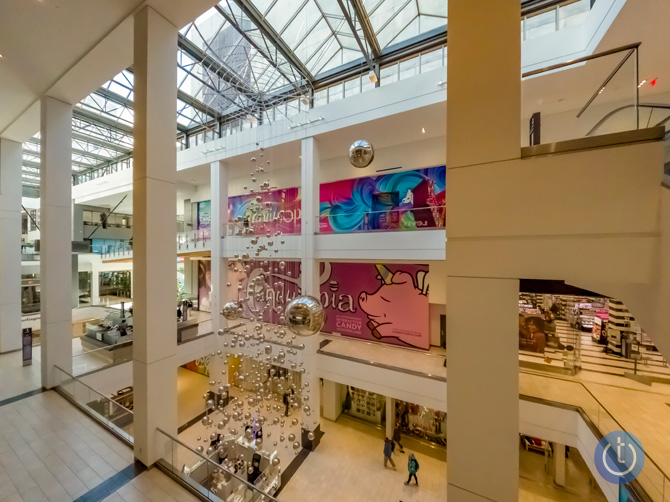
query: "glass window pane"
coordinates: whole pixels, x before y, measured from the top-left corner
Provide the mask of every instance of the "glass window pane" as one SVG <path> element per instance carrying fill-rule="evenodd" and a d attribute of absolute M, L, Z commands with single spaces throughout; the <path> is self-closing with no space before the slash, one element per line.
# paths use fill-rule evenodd
<path fill-rule="evenodd" d="M 400 80 L 411 77 L 418 74 L 419 68 L 419 57 L 416 57 L 409 60 L 403 61 L 399 63 L 400 67 L 400 74 L 399 78 Z"/>
<path fill-rule="evenodd" d="M 555 31 L 556 11 L 553 9 L 551 10 L 526 19 L 526 39 L 535 38 Z"/>
<path fill-rule="evenodd" d="M 345 87 L 344 92 L 346 97 L 361 93 L 360 92 L 361 83 L 360 76 L 356 78 L 348 81 L 344 85 Z"/>
<path fill-rule="evenodd" d="M 590 0 L 579 0 L 579 1 L 563 6 L 559 6 L 559 29 L 563 29 L 572 26 L 582 24 L 586 21 L 590 8 Z"/>
<path fill-rule="evenodd" d="M 339 84 L 329 88 L 329 102 L 333 102 L 339 100 L 343 98 L 343 84 Z"/>
<path fill-rule="evenodd" d="M 391 65 L 393 66 L 386 67 L 381 69 L 381 85 L 383 86 L 398 80 L 398 65 Z"/>
<path fill-rule="evenodd" d="M 315 92 L 314 97 L 314 106 L 315 108 L 319 106 L 325 105 L 327 102 L 327 90 L 325 89 L 320 91 Z"/>
<path fill-rule="evenodd" d="M 421 54 L 421 71 L 422 73 L 430 71 L 434 69 L 442 66 L 442 48 L 428 53 Z"/>

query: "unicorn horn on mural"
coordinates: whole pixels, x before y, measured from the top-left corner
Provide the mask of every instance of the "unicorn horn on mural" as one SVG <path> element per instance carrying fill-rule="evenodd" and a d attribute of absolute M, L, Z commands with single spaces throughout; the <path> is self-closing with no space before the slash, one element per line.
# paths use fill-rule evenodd
<path fill-rule="evenodd" d="M 375 265 L 379 273 L 379 276 L 384 284 L 389 285 L 393 284 L 392 278 L 393 280 L 393 273 L 386 267 L 382 264 L 377 264 Z"/>

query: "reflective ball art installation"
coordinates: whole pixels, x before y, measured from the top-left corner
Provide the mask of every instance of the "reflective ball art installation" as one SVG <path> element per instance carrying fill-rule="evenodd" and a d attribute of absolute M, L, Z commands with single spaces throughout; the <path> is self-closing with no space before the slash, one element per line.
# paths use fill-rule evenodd
<path fill-rule="evenodd" d="M 227 302 L 223 307 L 221 313 L 226 319 L 231 321 L 236 320 L 240 318 L 242 314 L 242 309 L 237 303 L 233 302 Z"/>
<path fill-rule="evenodd" d="M 349 159 L 351 164 L 355 167 L 360 168 L 364 168 L 370 165 L 374 159 L 374 150 L 372 145 L 367 140 L 356 140 L 351 146 L 349 150 Z"/>
<path fill-rule="evenodd" d="M 198 370 L 208 375 L 208 392 L 199 395 L 205 416 L 193 425 L 199 435 L 192 445 L 194 451 L 216 462 L 223 458 L 222 471 L 244 477 L 258 472 L 249 464 L 255 452 L 270 463 L 269 477 L 281 475 L 282 466 L 287 465 L 301 450 L 301 430 L 307 430 L 307 438 L 314 439 L 313 429 L 318 423 L 318 416 L 311 417 L 315 395 L 310 396 L 316 386 L 309 381 L 315 375 L 305 374 L 307 365 L 304 359 L 307 344 L 298 338 L 317 334 L 324 326 L 325 312 L 319 298 L 300 296 L 300 264 L 295 260 L 285 260 L 277 256 L 286 244 L 284 232 L 294 215 L 278 203 L 276 189 L 268 178 L 271 161 L 267 152 L 257 143 L 258 150 L 249 160 L 248 178 L 244 183 L 245 205 L 238 207 L 231 223 L 232 234 L 240 237 L 241 247 L 239 253 L 228 259 L 225 299 L 231 300 L 219 307 L 220 313 L 228 323 L 225 328 L 217 325 L 217 347 L 193 361 Z M 372 147 L 367 141 L 358 141 L 351 147 L 350 156 L 353 166 L 362 167 L 369 165 L 374 155 Z"/>
<path fill-rule="evenodd" d="M 287 306 L 285 310 L 285 322 L 290 331 L 299 336 L 311 336 L 317 334 L 322 328 L 324 324 L 325 318 L 323 306 L 317 298 L 310 296 L 301 296 L 292 300 Z"/>

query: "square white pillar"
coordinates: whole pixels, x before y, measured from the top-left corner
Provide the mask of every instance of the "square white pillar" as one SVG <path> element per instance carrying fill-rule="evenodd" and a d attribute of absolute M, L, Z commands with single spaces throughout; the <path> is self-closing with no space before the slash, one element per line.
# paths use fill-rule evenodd
<path fill-rule="evenodd" d="M 518 497 L 519 459 L 518 432 L 519 422 L 518 343 L 518 280 L 456 277 L 449 276 L 448 281 L 447 314 L 447 405 L 448 415 L 447 430 L 448 500 L 453 501 L 477 501 L 516 502 Z"/>
<path fill-rule="evenodd" d="M 41 336 L 41 354 L 42 386 L 49 389 L 60 383 L 53 367 L 57 366 L 68 372 L 72 372 L 72 292 L 73 288 L 72 273 L 72 208 L 71 186 L 72 144 L 72 105 L 50 97 L 43 97 L 41 101 L 41 120 L 40 213 L 41 217 L 40 228 Z"/>
<path fill-rule="evenodd" d="M 223 240 L 226 234 L 228 218 L 228 175 L 225 163 L 221 161 L 211 162 L 211 287 L 210 301 L 212 320 L 212 329 L 215 334 L 224 326 L 224 319 L 220 312 L 227 299 L 227 261 L 222 256 Z"/>
<path fill-rule="evenodd" d="M 174 58 L 177 48 L 177 28 L 150 7 L 144 7 L 135 15 L 134 40 L 135 101 L 133 192 L 134 223 L 133 238 L 133 287 L 134 345 L 133 349 L 134 401 L 134 456 L 148 467 L 164 453 L 165 439 L 155 430 L 159 428 L 176 437 L 177 431 L 177 365 L 176 354 L 177 342 L 176 321 L 176 158 L 175 139 L 176 129 L 177 71 Z"/>
<path fill-rule="evenodd" d="M 301 226 L 301 286 L 302 294 L 320 298 L 319 263 L 315 258 L 315 234 L 318 228 L 319 206 L 319 193 L 320 159 L 319 146 L 316 138 L 311 137 L 301 140 Z M 319 346 L 318 334 L 307 337 L 301 337 L 300 342 L 306 346 L 302 352 L 305 371 L 302 377 L 304 382 L 309 384 L 304 393 L 310 398 L 307 402 L 310 408 L 310 417 L 302 411 L 302 420 L 306 429 L 313 431 L 319 428 L 320 418 L 320 380 L 317 375 L 316 370 L 317 351 Z"/>
<path fill-rule="evenodd" d="M 0 234 L 2 238 L 0 242 L 0 353 L 18 350 L 22 347 L 21 338 L 21 213 L 22 179 L 22 147 L 20 143 L 0 138 Z"/>

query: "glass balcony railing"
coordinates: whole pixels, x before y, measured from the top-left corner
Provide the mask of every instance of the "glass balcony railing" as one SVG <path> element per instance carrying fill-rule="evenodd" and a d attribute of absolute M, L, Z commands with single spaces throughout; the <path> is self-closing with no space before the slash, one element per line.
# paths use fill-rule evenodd
<path fill-rule="evenodd" d="M 133 434 L 133 412 L 112 399 L 104 395 L 56 365 L 55 369 L 57 381 L 56 390 L 74 404 L 103 425 L 125 442 L 132 445 L 134 441 Z"/>
<path fill-rule="evenodd" d="M 201 229 L 185 232 L 181 232 L 177 234 L 177 251 L 186 251 L 204 249 L 208 246 L 211 239 L 211 229 Z"/>
<path fill-rule="evenodd" d="M 385 210 L 359 212 L 331 211 L 321 212 L 319 219 L 319 234 L 380 232 L 399 231 L 426 230 L 445 227 L 446 206 L 441 205 L 421 207 L 389 209 Z"/>
<path fill-rule="evenodd" d="M 651 115 L 656 105 L 641 104 L 639 96 L 640 88 L 644 83 L 639 80 L 638 67 L 638 54 L 640 43 L 635 43 L 524 73 L 522 79 L 522 146 L 532 146 L 600 135 L 641 129 L 640 123 L 645 128 L 660 125 Z"/>
<path fill-rule="evenodd" d="M 646 424 L 636 420 L 636 427 L 639 423 L 639 429 L 624 427 L 583 382 L 556 377 L 542 375 L 521 371 L 519 376 L 520 398 L 545 404 L 560 403 L 569 405 L 578 408 L 600 435 L 604 436 L 611 432 L 618 431 L 624 431 L 633 435 L 643 442 L 642 446 L 645 453 L 645 463 L 641 473 L 635 481 L 653 502 L 670 502 L 670 479 L 667 474 L 670 464 L 659 464 L 655 459 L 668 459 L 668 445 L 666 441 L 644 441 Z M 652 437 L 658 437 L 653 432 Z"/>
<path fill-rule="evenodd" d="M 119 343 L 83 352 L 73 355 L 72 361 L 73 373 L 76 376 L 82 375 L 97 370 L 131 361 L 133 357 L 132 347 L 133 343 L 132 339 Z"/>
<path fill-rule="evenodd" d="M 160 429 L 156 429 L 162 438 L 163 452 L 157 464 L 160 468 L 170 473 L 182 483 L 199 494 L 203 499 L 211 501 L 236 500 L 258 502 L 279 502 L 273 495 L 281 485 L 281 478 L 279 464 L 272 461 L 277 457 L 266 458 L 257 452 L 248 463 L 250 468 L 258 471 L 255 481 L 251 483 L 246 479 L 248 472 L 245 468 L 237 474 L 233 467 L 228 465 L 226 461 L 221 465 L 209 457 L 218 457 L 217 449 L 213 447 L 208 448 L 207 452 L 200 453 Z"/>

